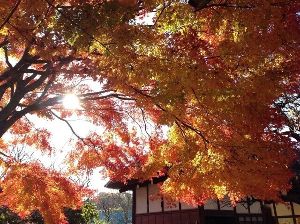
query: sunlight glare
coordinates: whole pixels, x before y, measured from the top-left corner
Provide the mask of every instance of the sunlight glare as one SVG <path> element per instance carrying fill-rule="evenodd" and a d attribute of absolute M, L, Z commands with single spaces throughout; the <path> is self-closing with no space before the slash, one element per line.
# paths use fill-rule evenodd
<path fill-rule="evenodd" d="M 68 94 L 64 96 L 63 101 L 63 106 L 67 109 L 73 110 L 81 108 L 80 107 L 80 101 L 78 97 L 76 95 L 72 94 Z"/>

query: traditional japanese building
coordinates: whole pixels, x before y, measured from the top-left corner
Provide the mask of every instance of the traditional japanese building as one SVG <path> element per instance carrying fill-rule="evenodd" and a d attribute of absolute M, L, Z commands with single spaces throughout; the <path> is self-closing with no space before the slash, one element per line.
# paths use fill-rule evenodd
<path fill-rule="evenodd" d="M 166 177 L 162 177 L 141 183 L 136 180 L 131 180 L 126 184 L 111 181 L 106 184 L 107 188 L 117 189 L 121 192 L 132 191 L 133 195 L 132 215 L 133 219 L 133 224 L 300 224 L 300 210 L 299 197 L 300 193 L 299 189 L 294 187 L 292 191 L 285 196 L 286 203 L 278 203 L 268 202 L 268 203 L 248 198 L 234 207 L 230 204 L 229 200 L 225 199 L 221 201 L 217 200 L 212 200 L 200 206 L 190 206 L 184 203 L 176 202 L 171 204 L 165 201 L 163 197 L 153 199 L 150 195 L 157 195 L 158 191 L 158 184 L 166 179 Z"/>

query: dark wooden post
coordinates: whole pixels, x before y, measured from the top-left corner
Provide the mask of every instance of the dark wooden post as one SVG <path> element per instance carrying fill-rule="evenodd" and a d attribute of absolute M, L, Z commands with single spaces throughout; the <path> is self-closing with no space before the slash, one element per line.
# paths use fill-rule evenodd
<path fill-rule="evenodd" d="M 149 215 L 149 186 L 147 183 L 147 189 L 146 187 L 147 193 L 147 212 Z"/>
<path fill-rule="evenodd" d="M 205 224 L 205 213 L 204 206 L 202 205 L 200 206 L 198 206 L 199 214 L 199 224 Z"/>
<path fill-rule="evenodd" d="M 297 222 L 295 214 L 293 202 L 290 201 L 291 208 L 292 212 L 293 220 L 294 224 L 297 224 Z"/>
<path fill-rule="evenodd" d="M 235 223 L 238 224 L 239 222 L 239 218 L 237 213 L 236 206 L 234 206 L 234 211 Z"/>
<path fill-rule="evenodd" d="M 132 224 L 136 224 L 136 190 L 135 187 L 132 191 Z"/>
<path fill-rule="evenodd" d="M 271 208 L 267 207 L 266 205 L 262 205 L 261 207 L 263 218 L 263 220 L 264 224 L 274 224 L 276 223 L 274 218 L 272 216 Z"/>

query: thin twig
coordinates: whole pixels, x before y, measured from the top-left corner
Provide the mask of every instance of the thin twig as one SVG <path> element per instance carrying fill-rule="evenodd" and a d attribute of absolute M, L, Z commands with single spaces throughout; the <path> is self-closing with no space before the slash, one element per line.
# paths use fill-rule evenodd
<path fill-rule="evenodd" d="M 8 158 L 9 156 L 3 152 L 0 151 L 0 155 L 4 156 Z"/>
<path fill-rule="evenodd" d="M 70 129 L 73 134 L 80 140 L 85 144 L 86 144 L 85 140 L 77 134 L 69 122 L 70 121 L 68 121 L 65 119 L 61 117 L 55 113 L 51 110 L 49 110 L 50 113 L 58 119 L 66 123 L 67 125 Z"/>
<path fill-rule="evenodd" d="M 88 141 L 95 149 L 99 147 L 101 148 L 99 149 L 104 149 L 100 146 L 98 146 L 89 138 L 85 139 L 79 136 L 75 131 L 69 122 L 69 121 L 63 118 L 56 114 L 51 110 L 49 110 L 50 113 L 58 119 L 66 123 L 70 129 L 73 134 L 86 145 L 88 146 L 89 144 L 85 141 Z"/>
<path fill-rule="evenodd" d="M 115 56 L 106 45 L 94 37 L 93 35 L 86 31 L 86 29 L 82 28 L 79 24 L 74 22 L 72 19 L 67 16 L 56 6 L 52 4 L 49 0 L 45 0 L 48 4 L 48 5 L 52 7 L 65 18 L 68 20 L 78 28 L 85 34 L 90 38 L 98 43 L 108 52 L 112 55 Z"/>
<path fill-rule="evenodd" d="M 169 114 L 172 115 L 175 120 L 176 123 L 176 121 L 178 122 L 187 128 L 193 131 L 201 137 L 204 143 L 205 147 L 206 148 L 207 148 L 207 144 L 211 143 L 210 142 L 205 136 L 202 131 L 194 127 L 190 124 L 181 119 L 177 116 L 171 113 L 161 105 L 159 103 L 153 102 L 155 106 L 156 106 L 164 112 Z M 135 92 L 147 98 L 149 98 L 153 101 L 154 101 L 152 96 L 151 96 L 136 88 L 132 86 L 130 86 Z"/>
<path fill-rule="evenodd" d="M 141 111 L 144 124 L 144 129 L 150 140 L 151 138 L 151 137 L 147 130 L 147 126 L 145 117 L 145 113 L 143 109 L 141 107 L 140 109 Z"/>
<path fill-rule="evenodd" d="M 221 4 L 210 4 L 206 6 L 205 7 L 205 8 L 214 7 L 221 7 L 228 8 L 243 9 L 252 9 L 256 7 L 252 5 L 241 5 L 233 4 L 223 3 Z"/>
<path fill-rule="evenodd" d="M 156 18 L 155 22 L 154 22 L 153 26 L 155 26 L 161 17 L 164 12 L 172 3 L 172 1 L 170 1 L 170 2 L 166 4 L 164 3 L 163 7 L 160 12 Z"/>

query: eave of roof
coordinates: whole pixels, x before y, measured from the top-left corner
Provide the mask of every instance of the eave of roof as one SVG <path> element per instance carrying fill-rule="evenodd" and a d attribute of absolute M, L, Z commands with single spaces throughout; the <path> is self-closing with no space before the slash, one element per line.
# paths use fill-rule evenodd
<path fill-rule="evenodd" d="M 141 187 L 151 183 L 156 184 L 165 181 L 167 178 L 167 176 L 161 176 L 159 177 L 154 177 L 150 180 L 145 180 L 143 181 L 135 179 L 129 180 L 126 183 L 118 181 L 108 181 L 105 185 L 106 188 L 115 189 L 119 190 L 119 192 L 123 192 L 136 189 L 137 185 L 138 185 Z"/>

